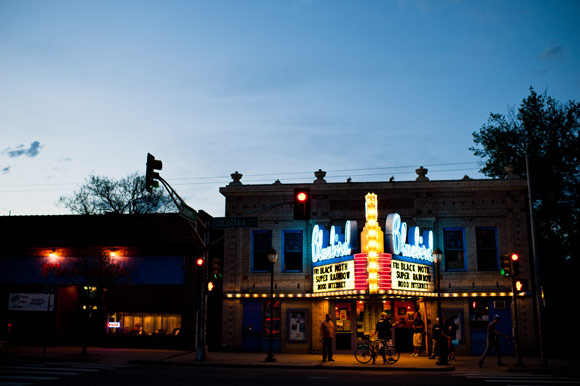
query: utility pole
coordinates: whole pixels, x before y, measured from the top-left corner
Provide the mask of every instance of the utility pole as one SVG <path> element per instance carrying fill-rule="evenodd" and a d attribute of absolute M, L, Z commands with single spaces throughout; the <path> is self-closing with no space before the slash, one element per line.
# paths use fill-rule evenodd
<path fill-rule="evenodd" d="M 195 339 L 196 349 L 196 360 L 201 361 L 205 361 L 207 356 L 206 330 L 207 292 L 208 270 L 208 254 L 209 233 L 207 228 L 197 216 L 197 212 L 186 204 L 186 203 L 170 185 L 167 181 L 164 180 L 156 170 L 162 170 L 162 160 L 156 160 L 154 156 L 149 153 L 147 154 L 146 175 L 146 187 L 147 191 L 152 192 L 152 188 L 158 187 L 158 180 L 162 183 L 167 190 L 172 200 L 179 209 L 179 214 L 183 217 L 188 220 L 193 232 L 203 249 L 203 257 L 204 263 L 202 269 L 200 288 L 200 306 L 199 315 L 196 319 L 196 335 Z M 204 233 L 202 238 L 198 232 L 198 223 L 202 224 Z"/>
<path fill-rule="evenodd" d="M 535 218 L 533 206 L 533 200 L 532 185 L 529 161 L 529 157 L 527 152 L 525 156 L 526 166 L 526 173 L 528 188 L 528 192 L 530 216 L 530 223 L 532 243 L 533 263 L 534 268 L 535 296 L 537 314 L 538 326 L 539 351 L 540 355 L 540 363 L 546 366 L 548 365 L 547 359 L 545 355 L 544 326 L 544 322 L 543 311 L 544 307 L 543 294 L 543 289 L 540 272 L 540 264 L 537 247 L 535 232 Z"/>

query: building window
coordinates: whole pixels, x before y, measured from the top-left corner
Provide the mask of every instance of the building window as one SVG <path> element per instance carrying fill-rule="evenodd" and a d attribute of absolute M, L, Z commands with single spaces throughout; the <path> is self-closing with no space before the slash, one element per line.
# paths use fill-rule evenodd
<path fill-rule="evenodd" d="M 283 268 L 284 272 L 303 272 L 303 235 L 302 230 L 288 230 L 283 232 Z"/>
<path fill-rule="evenodd" d="M 268 253 L 272 247 L 272 232 L 268 230 L 269 231 L 253 231 L 252 236 L 252 272 L 269 272 L 271 264 L 268 259 Z"/>
<path fill-rule="evenodd" d="M 476 230 L 476 239 L 477 253 L 478 271 L 493 271 L 498 270 L 497 229 L 494 227 L 478 227 Z"/>
<path fill-rule="evenodd" d="M 465 271 L 465 251 L 464 228 L 446 228 L 444 231 L 444 249 L 445 271 Z"/>

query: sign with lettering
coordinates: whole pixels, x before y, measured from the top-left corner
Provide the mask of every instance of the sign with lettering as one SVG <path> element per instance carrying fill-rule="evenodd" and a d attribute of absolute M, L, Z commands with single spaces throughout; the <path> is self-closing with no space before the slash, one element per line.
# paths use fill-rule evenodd
<path fill-rule="evenodd" d="M 212 219 L 211 227 L 215 229 L 235 228 L 248 227 L 258 227 L 258 217 L 216 217 Z"/>
<path fill-rule="evenodd" d="M 407 227 L 406 223 L 401 221 L 401 217 L 397 212 L 387 215 L 385 237 L 385 251 L 394 255 L 399 255 L 429 262 L 433 262 L 432 252 L 433 252 L 433 231 L 425 231 L 421 234 L 419 227 Z"/>
<path fill-rule="evenodd" d="M 54 294 L 34 293 L 10 293 L 9 298 L 8 311 L 54 311 Z"/>
<path fill-rule="evenodd" d="M 313 292 L 327 292 L 343 290 L 351 290 L 355 288 L 355 277 L 354 272 L 355 268 L 354 259 L 342 262 L 318 266 L 313 268 Z"/>
<path fill-rule="evenodd" d="M 391 283 L 392 289 L 397 290 L 420 291 L 432 291 L 432 280 L 433 276 L 432 267 L 428 265 L 412 263 L 398 260 L 391 260 Z"/>
<path fill-rule="evenodd" d="M 329 232 L 317 224 L 314 226 L 312 236 L 312 262 L 317 263 L 346 256 L 352 255 L 357 243 L 357 225 L 356 221 L 347 221 L 345 225 L 345 230 L 343 235 L 339 226 L 332 226 Z"/>

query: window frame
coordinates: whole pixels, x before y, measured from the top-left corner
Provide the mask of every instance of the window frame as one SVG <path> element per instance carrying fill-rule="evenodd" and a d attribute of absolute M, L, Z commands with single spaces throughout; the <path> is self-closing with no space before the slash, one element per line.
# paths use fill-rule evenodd
<path fill-rule="evenodd" d="M 447 227 L 443 229 L 443 235 L 444 263 L 443 265 L 445 272 L 463 272 L 467 271 L 467 259 L 466 236 L 465 227 Z M 462 235 L 463 257 L 463 268 L 447 268 L 447 251 L 462 251 L 459 249 L 448 249 L 445 242 L 446 241 L 445 232 L 449 231 L 461 231 Z"/>
<path fill-rule="evenodd" d="M 289 229 L 285 230 L 282 230 L 282 272 L 293 273 L 300 273 L 304 272 L 304 233 L 302 229 Z M 285 235 L 290 233 L 301 234 L 302 241 L 300 246 L 301 258 L 301 270 L 290 269 L 286 269 L 286 252 L 299 252 L 297 251 L 286 251 L 286 242 Z"/>
<path fill-rule="evenodd" d="M 497 227 L 493 226 L 483 226 L 477 227 L 475 229 L 476 250 L 477 266 L 478 271 L 484 272 L 488 272 L 499 271 L 499 250 L 498 235 L 498 231 Z M 479 251 L 480 251 L 478 239 L 478 230 L 493 230 L 495 239 L 495 267 L 487 269 L 480 269 L 480 258 Z M 481 250 L 490 250 L 493 248 L 484 248 Z"/>
<path fill-rule="evenodd" d="M 255 269 L 255 256 L 256 252 L 259 253 L 267 253 L 272 247 L 272 230 L 252 230 L 251 237 L 251 272 L 256 273 L 270 273 L 270 267 L 263 269 Z M 255 245 L 255 234 L 269 234 L 270 238 L 270 245 L 268 249 L 264 250 L 256 250 Z"/>

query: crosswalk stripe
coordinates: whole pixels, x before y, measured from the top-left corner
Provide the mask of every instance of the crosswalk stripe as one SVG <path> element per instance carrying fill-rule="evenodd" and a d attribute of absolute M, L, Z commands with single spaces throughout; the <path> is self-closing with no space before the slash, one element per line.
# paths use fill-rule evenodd
<path fill-rule="evenodd" d="M 28 376 L 14 376 L 4 375 L 0 375 L 0 379 L 17 379 L 36 380 L 53 380 L 60 379 L 57 377 L 48 377 Z"/>
<path fill-rule="evenodd" d="M 97 372 L 115 369 L 124 366 L 102 365 L 95 365 L 83 363 L 54 363 L 34 364 L 19 364 L 0 365 L 0 386 L 24 386 L 31 385 L 38 382 L 56 380 L 70 376 L 77 376 L 85 374 L 91 374 Z"/>
<path fill-rule="evenodd" d="M 49 367 L 43 366 L 0 366 L 0 369 L 16 369 L 37 370 L 47 370 L 54 369 Z M 69 367 L 71 368 L 63 367 L 53 367 L 59 371 L 70 371 L 91 372 L 97 372 L 102 370 L 94 369 L 88 369 Z"/>

